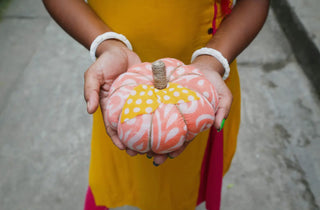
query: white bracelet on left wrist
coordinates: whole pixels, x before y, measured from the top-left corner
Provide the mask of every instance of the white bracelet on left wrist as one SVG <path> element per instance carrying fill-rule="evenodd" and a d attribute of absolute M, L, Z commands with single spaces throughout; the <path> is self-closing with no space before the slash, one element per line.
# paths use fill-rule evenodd
<path fill-rule="evenodd" d="M 94 61 L 96 60 L 96 51 L 99 45 L 104 41 L 110 39 L 116 39 L 124 43 L 128 48 L 128 49 L 132 50 L 132 46 L 128 39 L 124 36 L 124 35 L 113 32 L 107 32 L 105 33 L 100 35 L 96 37 L 94 41 L 92 43 L 90 47 L 90 56 L 93 62 Z"/>
<path fill-rule="evenodd" d="M 204 47 L 202 48 L 197 50 L 192 54 L 191 63 L 195 60 L 195 58 L 201 55 L 209 55 L 214 57 L 221 63 L 225 70 L 224 74 L 222 78 L 225 80 L 227 79 L 230 73 L 230 69 L 228 61 L 220 52 L 216 50 L 211 48 Z"/>

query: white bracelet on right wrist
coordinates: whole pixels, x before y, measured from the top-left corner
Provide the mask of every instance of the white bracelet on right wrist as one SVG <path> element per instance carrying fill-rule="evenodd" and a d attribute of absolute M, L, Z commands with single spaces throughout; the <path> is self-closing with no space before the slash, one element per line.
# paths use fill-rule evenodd
<path fill-rule="evenodd" d="M 195 58 L 201 55 L 210 55 L 216 58 L 223 66 L 225 70 L 224 74 L 222 78 L 225 80 L 227 79 L 230 73 L 230 69 L 229 64 L 226 58 L 218 51 L 214 49 L 205 47 L 200 49 L 199 49 L 195 51 L 192 55 L 191 62 L 193 62 Z"/>
<path fill-rule="evenodd" d="M 100 44 L 104 41 L 110 39 L 116 39 L 122 42 L 131 50 L 132 50 L 132 46 L 128 39 L 124 36 L 124 35 L 113 32 L 107 32 L 105 33 L 100 35 L 96 37 L 94 41 L 92 43 L 90 47 L 90 56 L 93 62 L 94 61 L 96 60 L 96 55 L 95 57 L 96 51 L 97 49 Z"/>

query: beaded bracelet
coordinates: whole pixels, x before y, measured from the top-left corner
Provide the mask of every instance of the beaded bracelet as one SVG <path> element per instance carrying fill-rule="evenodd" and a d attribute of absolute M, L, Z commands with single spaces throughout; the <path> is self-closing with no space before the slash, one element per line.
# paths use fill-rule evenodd
<path fill-rule="evenodd" d="M 195 51 L 192 55 L 191 62 L 193 62 L 195 58 L 201 55 L 210 55 L 216 58 L 223 66 L 225 70 L 223 77 L 223 80 L 226 80 L 228 77 L 230 72 L 230 68 L 227 60 L 220 52 L 214 49 L 205 47 L 200 49 L 199 49 Z"/>
<path fill-rule="evenodd" d="M 96 51 L 97 49 L 100 44 L 104 41 L 110 39 L 116 39 L 123 42 L 130 50 L 132 50 L 132 46 L 128 39 L 124 36 L 124 35 L 113 32 L 107 32 L 105 33 L 100 35 L 95 38 L 95 39 L 92 43 L 90 47 L 90 56 L 93 62 L 94 61 L 96 60 L 96 55 L 95 57 Z"/>

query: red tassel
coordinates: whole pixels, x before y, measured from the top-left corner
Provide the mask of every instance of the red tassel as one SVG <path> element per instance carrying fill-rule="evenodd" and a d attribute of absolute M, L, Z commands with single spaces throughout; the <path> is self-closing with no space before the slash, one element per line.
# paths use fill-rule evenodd
<path fill-rule="evenodd" d="M 221 0 L 221 7 L 222 13 L 223 15 L 227 15 L 231 13 L 231 9 L 232 3 L 230 0 Z"/>

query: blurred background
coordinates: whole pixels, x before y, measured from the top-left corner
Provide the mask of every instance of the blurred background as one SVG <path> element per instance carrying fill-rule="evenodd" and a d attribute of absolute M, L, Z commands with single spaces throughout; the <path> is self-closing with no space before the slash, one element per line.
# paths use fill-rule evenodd
<path fill-rule="evenodd" d="M 88 51 L 73 40 L 49 17 L 40 0 L 0 0 L 0 184 L 0 210 L 41 210 L 82 209 L 88 182 L 88 171 L 90 155 L 91 125 L 92 119 L 86 112 L 86 107 L 83 97 L 83 74 L 91 63 Z M 254 42 L 238 58 L 242 92 L 242 122 L 239 135 L 237 152 L 230 170 L 223 180 L 222 210 L 244 209 L 249 210 L 319 210 L 320 202 L 320 107 L 319 99 L 320 71 L 318 71 L 320 63 L 320 25 L 320 0 L 274 0 L 266 24 Z M 196 209 L 205 210 L 204 203 Z M 120 209 L 136 209 L 128 206 Z"/>

